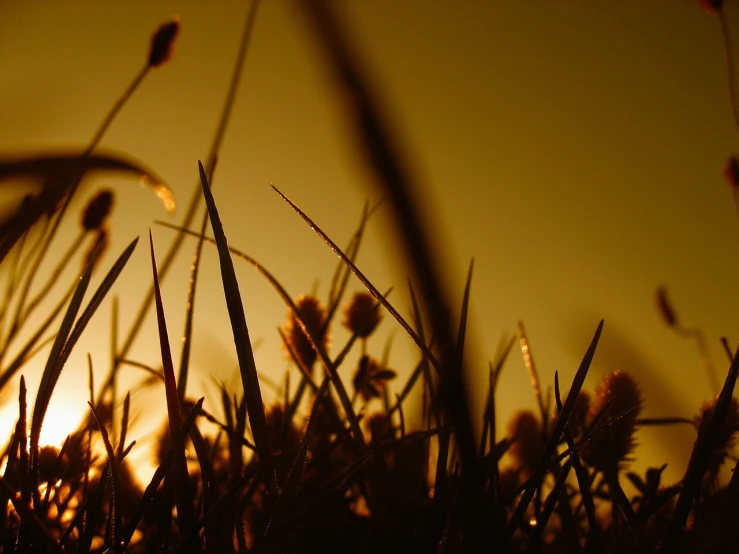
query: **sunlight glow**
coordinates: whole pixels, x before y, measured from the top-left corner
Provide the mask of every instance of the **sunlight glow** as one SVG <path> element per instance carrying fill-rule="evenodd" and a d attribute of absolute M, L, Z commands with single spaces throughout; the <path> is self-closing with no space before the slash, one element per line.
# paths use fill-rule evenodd
<path fill-rule="evenodd" d="M 39 443 L 41 447 L 49 445 L 57 447 L 61 447 L 67 436 L 73 432 L 79 425 L 82 420 L 84 414 L 81 410 L 81 405 L 86 405 L 81 400 L 74 395 L 57 395 L 55 394 L 48 408 L 41 430 Z"/>

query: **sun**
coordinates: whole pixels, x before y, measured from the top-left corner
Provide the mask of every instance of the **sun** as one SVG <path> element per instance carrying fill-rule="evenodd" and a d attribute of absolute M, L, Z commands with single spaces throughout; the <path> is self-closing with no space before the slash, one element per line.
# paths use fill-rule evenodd
<path fill-rule="evenodd" d="M 67 436 L 74 432 L 79 426 L 84 416 L 84 408 L 88 408 L 84 398 L 79 397 L 75 394 L 57 394 L 63 391 L 55 391 L 47 410 L 40 433 L 39 446 L 50 446 L 61 447 Z"/>
<path fill-rule="evenodd" d="M 53 446 L 58 448 L 62 446 L 67 436 L 76 430 L 84 417 L 87 406 L 83 391 L 66 387 L 59 387 L 54 392 L 46 413 L 39 438 L 39 446 Z M 15 430 L 16 423 L 18 419 L 18 402 L 6 401 L 0 408 L 0 436 L 7 436 L 9 441 Z M 30 436 L 30 427 L 33 409 L 33 402 L 30 398 L 27 414 L 27 432 Z"/>

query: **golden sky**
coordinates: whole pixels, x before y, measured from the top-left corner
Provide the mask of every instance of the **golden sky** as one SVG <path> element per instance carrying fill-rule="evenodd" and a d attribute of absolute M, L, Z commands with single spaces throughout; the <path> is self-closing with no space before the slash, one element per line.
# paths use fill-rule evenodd
<path fill-rule="evenodd" d="M 475 256 L 469 356 L 470 381 L 481 388 L 500 339 L 524 320 L 535 359 L 547 386 L 558 369 L 565 391 L 601 317 L 606 328 L 586 387 L 614 368 L 631 372 L 642 385 L 648 416 L 692 416 L 711 393 L 696 346 L 665 327 L 655 308 L 655 287 L 666 284 L 682 322 L 703 329 L 722 378 L 728 364 L 718 337 L 737 342 L 736 251 L 739 218 L 722 174 L 725 161 L 737 148 L 737 132 L 731 116 L 724 49 L 718 19 L 701 11 L 696 0 L 616 0 L 427 1 L 346 1 L 336 3 L 368 68 L 421 188 L 416 191 L 456 306 L 460 303 L 468 259 Z M 197 160 L 205 158 L 225 93 L 248 3 L 227 1 L 39 1 L 0 2 L 0 152 L 2 156 L 86 145 L 104 114 L 144 62 L 152 30 L 177 13 L 183 26 L 172 62 L 152 73 L 107 134 L 102 147 L 124 152 L 148 164 L 171 185 L 182 206 L 197 182 Z M 348 241 L 366 200 L 379 198 L 358 156 L 330 73 L 292 1 L 262 0 L 243 80 L 217 172 L 214 192 L 229 241 L 264 264 L 294 296 L 314 288 L 325 298 L 336 257 L 268 186 L 280 187 L 341 245 Z M 191 394 L 213 396 L 212 375 L 240 386 L 215 252 L 206 252 L 197 299 Z M 263 340 L 256 353 L 259 370 L 279 381 L 286 367 L 275 328 L 284 321 L 285 307 L 267 283 L 247 265 L 236 263 L 251 336 Z M 118 191 L 108 265 L 136 235 L 144 239 L 151 225 L 160 259 L 173 233 L 152 223 L 167 217 L 162 207 L 133 181 L 105 179 L 89 186 L 110 185 Z M 407 316 L 406 268 L 395 250 L 387 209 L 373 219 L 358 264 L 381 291 L 395 285 L 391 300 Z M 62 376 L 52 406 L 85 404 L 85 353 L 91 351 L 99 380 L 107 371 L 110 306 L 106 303 Z M 642 466 L 669 460 L 667 479 L 681 477 L 694 436 L 691 428 L 641 430 Z M 114 290 L 121 300 L 121 328 L 125 332 L 151 278 L 147 246 L 143 240 Z M 171 342 L 178 353 L 193 242 L 188 242 L 163 290 Z M 516 409 L 535 405 L 520 352 L 516 349 L 500 380 L 499 410 L 504 417 Z M 389 334 L 396 336 L 390 363 L 405 375 L 418 356 L 397 326 L 387 318 L 382 331 L 369 345 L 379 355 Z M 140 436 L 164 414 L 164 392 L 159 388 L 134 394 Z M 132 357 L 154 365 L 160 364 L 153 316 L 147 323 Z M 726 0 L 729 29 L 739 34 L 739 4 Z M 123 388 L 143 377 L 129 369 Z M 13 411 L 3 414 L 3 430 L 13 424 Z M 25 371 L 30 384 L 43 361 Z"/>

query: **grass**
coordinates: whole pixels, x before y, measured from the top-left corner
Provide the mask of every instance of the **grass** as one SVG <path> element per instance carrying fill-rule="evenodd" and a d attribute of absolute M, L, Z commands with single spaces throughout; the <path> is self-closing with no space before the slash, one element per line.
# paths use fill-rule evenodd
<path fill-rule="evenodd" d="M 313 296 L 292 297 L 266 267 L 229 244 L 212 191 L 217 155 L 233 104 L 258 3 L 252 2 L 218 132 L 206 164 L 198 163 L 198 184 L 181 225 L 167 225 L 177 233 L 161 264 L 156 261 L 154 240 L 150 234 L 152 282 L 134 321 L 139 323 L 155 304 L 163 369 L 135 362 L 163 384 L 168 417 L 154 452 L 158 466 L 147 486 L 138 486 L 127 457 L 136 444 L 128 438 L 130 395 L 121 400 L 115 377 L 137 335 L 136 323 L 120 344 L 116 308 L 111 325 L 113 368 L 96 395 L 89 361 L 89 415 L 59 449 L 39 446 L 40 433 L 55 385 L 76 343 L 138 246 L 135 239 L 119 256 L 84 305 L 93 272 L 98 269 L 107 231 L 103 212 L 72 241 L 53 273 L 58 274 L 87 246 L 86 268 L 56 299 L 52 281 L 33 286 L 82 177 L 92 168 L 150 174 L 142 165 L 118 155 L 98 156 L 95 147 L 151 69 L 165 62 L 179 22 L 168 22 L 155 36 L 149 60 L 115 104 L 86 149 L 71 156 L 45 155 L 0 164 L 0 179 L 28 174 L 42 176 L 47 186 L 0 223 L 0 261 L 7 289 L 0 307 L 0 392 L 21 372 L 17 425 L 2 454 L 5 469 L 0 477 L 0 546 L 3 552 L 130 553 L 173 552 L 729 552 L 738 545 L 739 479 L 736 470 L 728 483 L 719 480 L 719 470 L 728 460 L 739 426 L 739 407 L 732 396 L 739 371 L 739 354 L 728 351 L 730 364 L 718 397 L 694 418 L 640 418 L 644 402 L 635 376 L 617 372 L 606 376 L 593 393 L 582 388 L 605 325 L 600 321 L 567 393 L 562 395 L 558 373 L 554 377 L 554 400 L 543 394 L 530 343 L 522 323 L 517 336 L 539 408 L 514 414 L 505 437 L 497 436 L 496 396 L 498 379 L 517 339 L 504 340 L 490 367 L 484 413 L 475 416 L 464 392 L 469 375 L 463 359 L 469 302 L 473 301 L 473 263 L 469 269 L 458 323 L 450 323 L 448 296 L 440 287 L 434 249 L 419 221 L 412 196 L 419 190 L 390 140 L 361 69 L 327 5 L 316 0 L 301 4 L 347 96 L 347 116 L 367 154 L 367 164 L 381 186 L 411 264 L 413 317 L 408 321 L 366 277 L 355 262 L 372 209 L 366 207 L 355 233 L 344 250 L 284 193 L 274 190 L 339 257 L 326 306 Z M 238 394 L 220 384 L 220 416 L 185 396 L 200 255 L 205 243 L 216 246 L 242 386 Z M 288 323 L 278 331 L 300 378 L 296 385 L 287 374 L 281 400 L 266 407 L 233 263 L 240 259 L 251 265 L 270 283 L 289 309 Z M 683 480 L 667 486 L 661 482 L 662 465 L 639 475 L 629 470 L 639 426 L 694 424 L 697 438 Z M 188 236 L 198 240 L 191 272 L 181 365 L 175 374 L 160 283 Z M 382 355 L 367 350 L 367 341 L 387 312 L 417 345 L 420 361 L 392 399 L 390 383 L 398 378 Z M 49 353 L 29 418 L 25 379 L 26 363 L 40 348 Z M 706 349 L 700 331 L 681 328 L 663 288 L 657 294 L 665 322 Z M 338 317 L 352 336 L 331 355 L 325 339 Z M 411 396 L 420 396 L 420 429 L 407 428 Z M 52 307 L 37 329 L 29 329 L 30 313 L 50 299 Z M 352 273 L 367 291 L 346 297 Z M 199 230 L 190 230 L 202 197 L 206 207 Z M 347 354 L 362 349 L 358 366 L 348 369 Z M 155 179 L 155 193 L 169 202 L 168 190 Z M 628 480 L 637 494 L 628 498 L 622 485 Z M 121 404 L 124 415 L 118 423 L 112 415 Z M 105 456 L 96 456 L 94 444 L 102 442 Z M 204 435 L 204 422 L 218 432 Z M 16 348 L 19 336 L 30 337 Z"/>

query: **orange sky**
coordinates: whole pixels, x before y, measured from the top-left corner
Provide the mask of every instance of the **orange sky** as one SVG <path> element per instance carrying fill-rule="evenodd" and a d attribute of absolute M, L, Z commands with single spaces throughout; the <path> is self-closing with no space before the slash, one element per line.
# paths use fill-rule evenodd
<path fill-rule="evenodd" d="M 476 260 L 472 293 L 470 366 L 480 384 L 502 334 L 514 332 L 519 318 L 526 323 L 534 356 L 547 385 L 557 369 L 566 389 L 601 317 L 606 327 L 587 386 L 612 369 L 631 371 L 643 387 L 648 415 L 692 416 L 711 393 L 694 346 L 664 327 L 655 309 L 654 288 L 665 283 L 684 324 L 703 327 L 721 374 L 728 365 L 717 338 L 739 339 L 736 329 L 738 262 L 733 257 L 739 224 L 732 197 L 722 178 L 723 163 L 737 149 L 718 18 L 702 12 L 694 0 L 626 1 L 542 0 L 450 3 L 353 0 L 337 3 L 368 66 L 423 190 L 417 191 L 458 305 L 470 256 Z M 108 108 L 144 62 L 151 31 L 177 13 L 183 27 L 172 63 L 152 73 L 103 141 L 104 147 L 123 151 L 155 168 L 184 204 L 197 180 L 196 161 L 206 155 L 226 89 L 247 3 L 182 1 L 77 2 L 0 2 L 0 155 L 85 145 Z M 327 69 L 291 1 L 262 1 L 242 85 L 220 161 L 214 190 L 229 241 L 262 262 L 295 296 L 315 286 L 324 298 L 336 258 L 268 186 L 279 186 L 341 245 L 349 238 L 366 199 L 378 199 L 358 157 Z M 210 375 L 229 380 L 236 365 L 215 252 L 206 253 L 197 300 L 191 395 L 214 394 Z M 285 306 L 252 268 L 236 263 L 252 337 L 264 339 L 256 353 L 259 369 L 278 380 L 286 367 L 275 329 L 284 320 Z M 359 264 L 381 291 L 395 285 L 392 300 L 409 315 L 403 262 L 394 252 L 387 210 L 373 218 Z M 110 264 L 135 235 L 144 238 L 154 219 L 168 217 L 151 195 L 130 181 L 101 180 L 118 190 Z M 84 355 L 91 351 L 100 380 L 107 370 L 109 302 L 97 317 L 61 379 L 54 403 L 86 398 Z M 642 430 L 643 464 L 669 460 L 667 478 L 680 477 L 694 436 L 691 428 Z M 148 252 L 142 242 L 114 291 L 121 297 L 121 327 L 125 331 L 150 279 Z M 182 326 L 189 265 L 194 243 L 188 243 L 163 291 L 171 341 L 177 354 Z M 499 405 L 503 417 L 518 407 L 535 407 L 520 352 L 516 350 L 501 379 Z M 404 374 L 418 356 L 390 320 L 369 345 L 379 355 L 388 334 L 396 334 L 391 363 Z M 141 436 L 164 415 L 162 389 L 134 395 Z M 159 365 L 154 319 L 150 318 L 132 357 Z M 157 254 L 162 257 L 172 232 L 154 226 Z M 739 34 L 739 4 L 726 1 L 730 28 Z"/>

